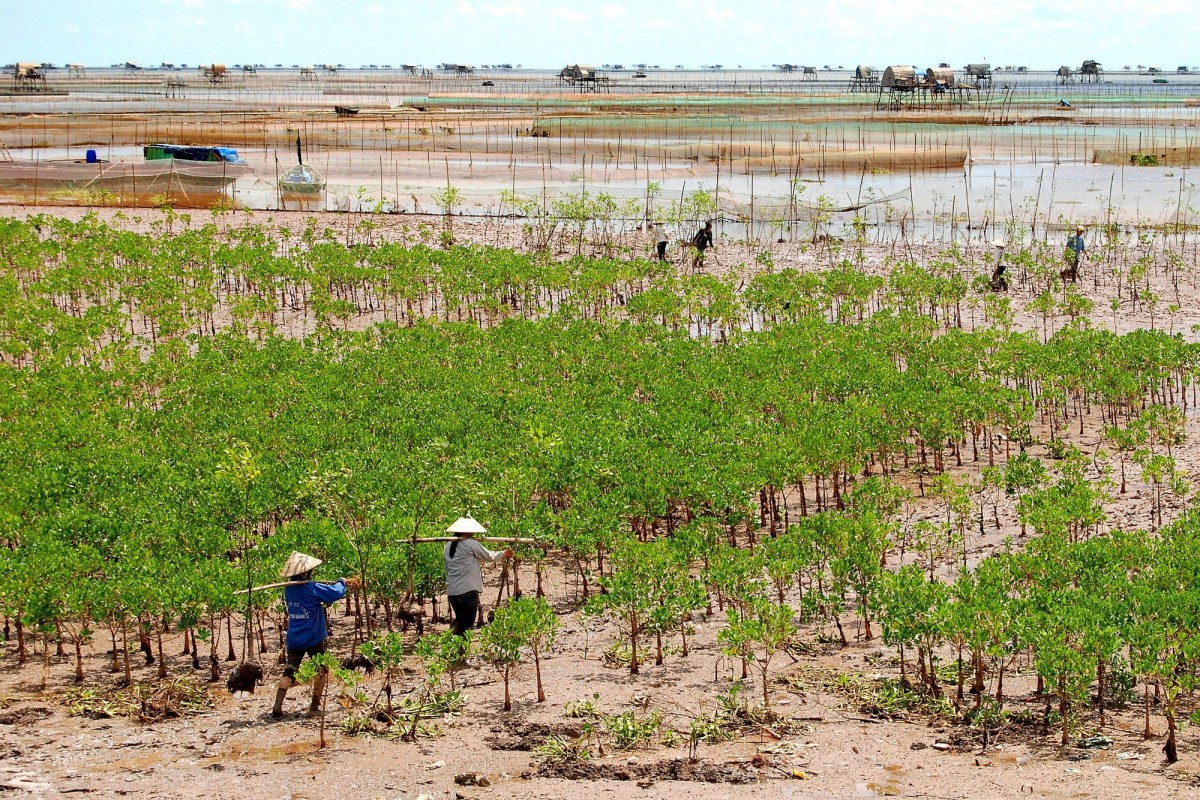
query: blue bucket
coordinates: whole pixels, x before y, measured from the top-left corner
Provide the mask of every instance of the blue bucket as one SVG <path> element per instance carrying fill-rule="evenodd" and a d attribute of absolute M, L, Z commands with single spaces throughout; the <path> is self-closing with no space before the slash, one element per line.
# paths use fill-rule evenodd
<path fill-rule="evenodd" d="M 99 160 L 97 155 L 97 151 L 93 149 L 86 150 L 86 163 L 92 164 L 94 163 L 98 163 Z"/>

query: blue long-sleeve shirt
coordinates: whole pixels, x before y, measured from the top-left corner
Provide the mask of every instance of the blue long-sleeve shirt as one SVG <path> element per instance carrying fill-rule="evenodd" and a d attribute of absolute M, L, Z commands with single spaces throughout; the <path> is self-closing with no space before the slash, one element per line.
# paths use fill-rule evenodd
<path fill-rule="evenodd" d="M 322 606 L 343 598 L 348 590 L 344 579 L 340 579 L 334 584 L 311 583 L 285 587 L 285 599 L 289 620 L 286 641 L 287 648 L 295 650 L 311 648 L 325 640 L 328 636 L 325 613 Z"/>

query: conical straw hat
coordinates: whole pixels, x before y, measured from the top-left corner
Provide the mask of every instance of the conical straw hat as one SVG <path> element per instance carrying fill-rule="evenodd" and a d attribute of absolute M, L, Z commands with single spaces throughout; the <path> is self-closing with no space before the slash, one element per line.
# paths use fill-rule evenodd
<path fill-rule="evenodd" d="M 306 554 L 294 551 L 288 559 L 280 573 L 281 577 L 288 578 L 308 572 L 323 563 L 321 560 Z"/>
<path fill-rule="evenodd" d="M 471 516 L 461 517 L 452 524 L 447 530 L 448 533 L 457 534 L 475 534 L 486 533 L 487 529 L 472 517 Z"/>

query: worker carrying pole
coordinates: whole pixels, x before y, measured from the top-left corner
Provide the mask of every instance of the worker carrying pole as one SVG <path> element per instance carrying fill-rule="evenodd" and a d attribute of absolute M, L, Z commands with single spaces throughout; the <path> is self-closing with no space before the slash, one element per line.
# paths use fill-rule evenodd
<path fill-rule="evenodd" d="M 328 629 L 324 606 L 343 598 L 349 589 L 358 588 L 359 580 L 342 578 L 331 584 L 312 581 L 312 573 L 323 561 L 301 552 L 293 552 L 281 571 L 280 576 L 297 585 L 289 585 L 283 590 L 288 616 L 288 625 L 286 639 L 286 664 L 283 675 L 277 685 L 277 691 L 271 716 L 276 719 L 283 717 L 283 706 L 288 690 L 294 683 L 295 676 L 305 657 L 327 652 Z M 313 680 L 311 701 L 308 714 L 312 716 L 319 712 L 321 696 L 328 676 L 323 669 Z"/>
<path fill-rule="evenodd" d="M 443 554 L 446 571 L 446 590 L 453 615 L 452 632 L 461 637 L 474 626 L 479 609 L 479 599 L 483 586 L 481 564 L 492 563 L 512 558 L 514 554 L 512 547 L 500 552 L 491 551 L 472 538 L 477 534 L 486 533 L 486 528 L 471 517 L 461 517 L 446 530 L 457 537 L 445 545 Z"/>

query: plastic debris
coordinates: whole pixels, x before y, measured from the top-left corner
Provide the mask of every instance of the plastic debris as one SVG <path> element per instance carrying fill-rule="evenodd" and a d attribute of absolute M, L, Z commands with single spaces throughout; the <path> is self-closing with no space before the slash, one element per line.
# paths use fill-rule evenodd
<path fill-rule="evenodd" d="M 1108 749 L 1112 747 L 1114 740 L 1107 736 L 1097 735 L 1082 739 L 1078 744 L 1079 748 L 1090 749 Z"/>

